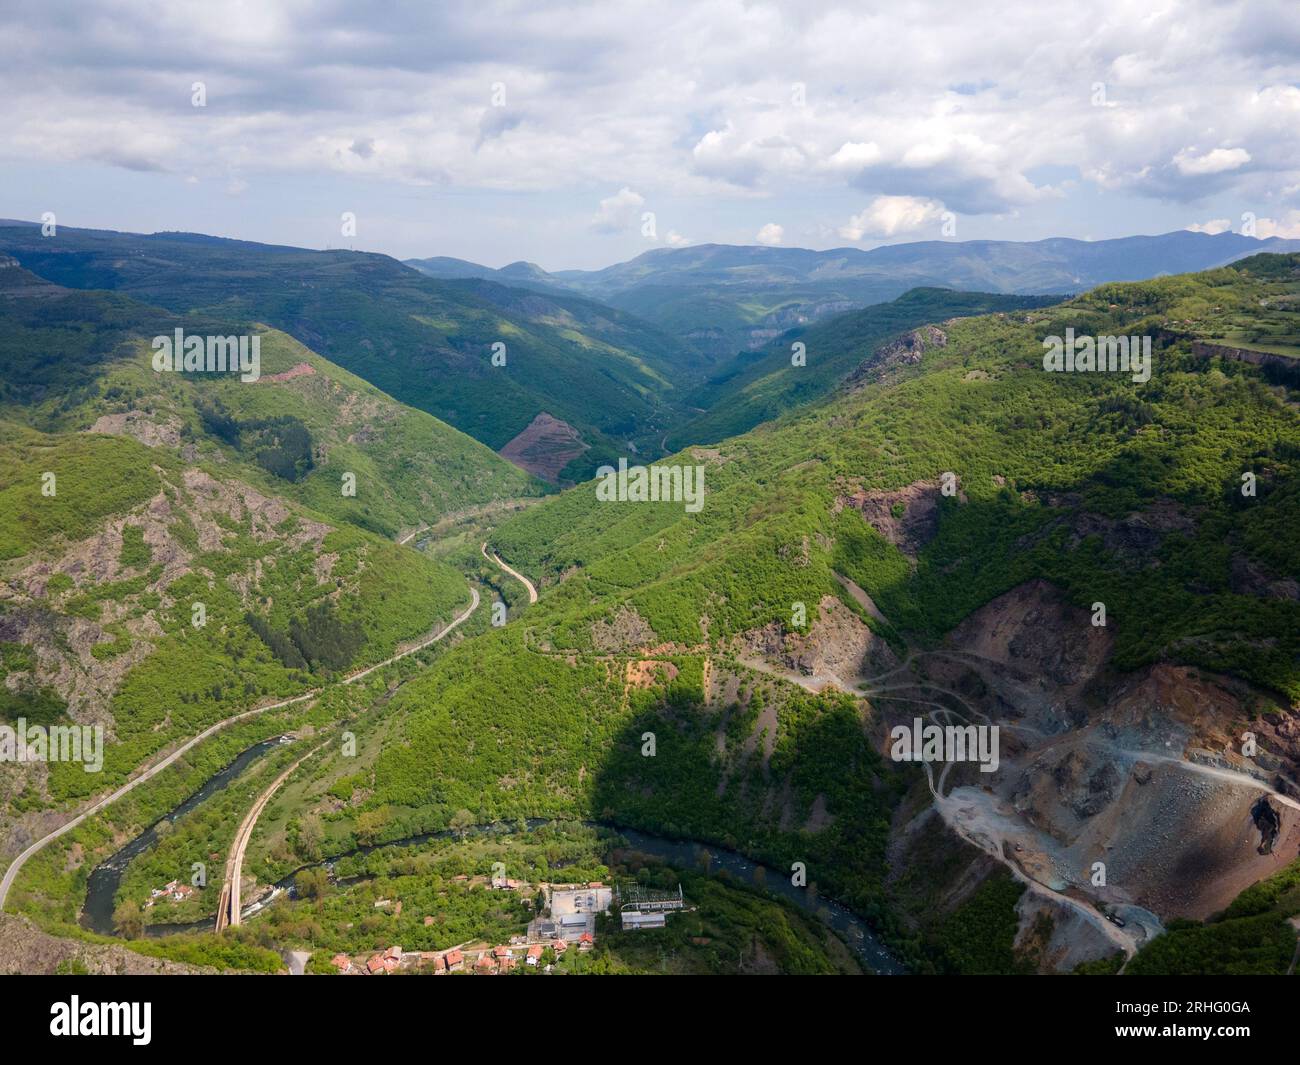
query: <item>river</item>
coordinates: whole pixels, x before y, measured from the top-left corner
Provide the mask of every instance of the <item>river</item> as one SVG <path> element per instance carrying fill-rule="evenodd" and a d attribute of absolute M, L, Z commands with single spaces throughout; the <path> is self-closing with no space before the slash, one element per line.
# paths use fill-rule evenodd
<path fill-rule="evenodd" d="M 787 875 L 725 848 L 684 840 L 676 840 L 608 823 L 582 822 L 587 827 L 609 830 L 623 837 L 631 848 L 675 867 L 704 871 L 704 858 L 707 853 L 709 875 L 725 874 L 753 886 L 759 869 L 763 870 L 763 889 L 813 915 L 835 932 L 864 967 L 880 975 L 903 975 L 906 971 L 863 918 L 839 903 L 792 885 Z M 106 935 L 113 934 L 113 901 L 128 863 L 157 842 L 157 823 L 174 821 L 229 784 L 261 755 L 278 745 L 279 740 L 271 740 L 249 748 L 189 798 L 125 846 L 91 873 L 81 920 L 82 926 Z M 271 893 L 241 910 L 243 919 L 253 916 L 282 893 L 294 896 L 293 882 L 298 873 L 311 868 L 326 868 L 332 875 L 336 861 L 386 848 L 411 846 L 456 836 L 510 834 L 519 830 L 517 821 L 469 827 L 458 834 L 448 829 L 359 848 L 294 870 L 275 884 Z M 213 919 L 189 923 L 147 926 L 146 935 L 153 936 L 211 931 Z M 523 823 L 529 831 L 556 823 L 555 819 L 533 818 Z"/>
<path fill-rule="evenodd" d="M 240 753 L 234 760 L 205 782 L 197 791 L 94 869 L 88 878 L 86 899 L 80 917 L 80 926 L 105 936 L 115 934 L 113 919 L 114 900 L 127 867 L 132 860 L 155 845 L 158 840 L 158 828 L 164 822 L 173 823 L 229 784 L 258 759 L 281 744 L 279 737 L 256 744 Z M 146 928 L 149 935 L 163 935 L 178 931 L 194 931 L 214 927 L 214 920 L 188 925 L 157 925 Z"/>

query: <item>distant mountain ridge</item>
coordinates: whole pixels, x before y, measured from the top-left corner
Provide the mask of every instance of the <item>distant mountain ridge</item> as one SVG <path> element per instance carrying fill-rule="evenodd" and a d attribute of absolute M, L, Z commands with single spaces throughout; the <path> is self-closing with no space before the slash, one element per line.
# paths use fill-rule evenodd
<path fill-rule="evenodd" d="M 948 287 L 1001 283 L 992 290 L 1053 294 L 1117 280 L 1142 280 L 1164 273 L 1184 273 L 1221 266 L 1256 253 L 1300 250 L 1300 240 L 1249 237 L 1233 232 L 1214 234 L 1181 230 L 1158 235 L 1139 235 L 1093 241 L 1056 237 L 1027 242 L 986 240 L 906 242 L 866 250 L 845 246 L 821 251 L 804 248 L 714 244 L 652 249 L 630 260 L 596 270 L 545 271 L 535 264 L 520 261 L 498 269 L 460 259 L 442 256 L 405 260 L 406 264 L 432 277 L 511 278 L 567 287 L 605 297 L 643 285 L 778 282 L 824 282 L 904 271 L 916 277 L 912 285 L 933 284 Z M 942 276 L 924 271 L 948 271 Z"/>
<path fill-rule="evenodd" d="M 827 250 L 710 244 L 678 249 L 654 249 L 632 260 L 595 271 L 559 271 L 551 276 L 572 286 L 609 295 L 638 285 L 667 283 L 755 282 L 755 270 L 764 270 L 763 281 L 826 282 L 848 278 L 904 274 L 912 286 L 924 284 L 1046 294 L 1085 288 L 1108 281 L 1145 279 L 1163 273 L 1182 273 L 1217 267 L 1258 252 L 1299 250 L 1300 241 L 1271 238 L 1261 240 L 1234 233 L 1208 234 L 1184 230 L 1153 236 L 1144 235 L 1095 241 L 1053 237 L 1031 242 L 997 241 L 928 241 L 886 245 L 869 250 L 846 247 Z"/>
<path fill-rule="evenodd" d="M 1216 268 L 1257 253 L 1300 251 L 1300 240 L 1258 239 L 1231 232 L 1214 234 L 1184 231 L 1092 241 L 1056 237 L 1030 242 L 998 241 L 928 241 L 887 245 L 868 250 L 847 247 L 820 251 L 798 248 L 706 244 L 676 249 L 656 248 L 628 261 L 594 271 L 566 270 L 547 273 L 529 264 L 514 264 L 499 271 L 460 260 L 437 259 L 407 260 L 408 265 L 435 277 L 472 276 L 518 285 L 573 291 L 643 317 L 718 359 L 761 347 L 784 330 L 897 297 L 917 286 L 997 293 L 1074 294 L 1107 282 L 1133 281 Z"/>

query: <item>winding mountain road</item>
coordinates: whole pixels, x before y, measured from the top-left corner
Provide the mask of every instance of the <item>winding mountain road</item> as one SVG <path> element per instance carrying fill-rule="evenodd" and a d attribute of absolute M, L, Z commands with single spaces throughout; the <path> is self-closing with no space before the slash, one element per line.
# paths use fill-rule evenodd
<path fill-rule="evenodd" d="M 486 541 L 481 544 L 481 551 L 484 557 L 492 561 L 505 572 L 514 577 L 526 587 L 529 597 L 529 604 L 537 603 L 538 594 L 532 582 L 527 578 L 500 559 L 497 553 L 488 551 Z"/>
<path fill-rule="evenodd" d="M 256 823 L 268 802 L 302 762 L 322 748 L 322 743 L 285 770 L 263 793 L 245 817 L 238 830 L 226 866 L 225 878 L 218 907 L 217 932 L 229 925 L 238 925 L 240 921 L 240 884 L 244 854 Z M 441 639 L 470 616 L 480 603 L 478 591 L 471 587 L 473 599 L 470 607 L 442 631 L 419 646 L 404 651 L 387 661 L 394 661 Z M 528 589 L 531 603 L 536 601 L 537 595 L 532 583 L 505 564 L 493 553 L 489 556 L 485 541 L 481 546 L 481 551 L 503 569 L 522 581 Z M 416 534 L 412 533 L 399 542 L 404 543 Z M 351 679 L 358 679 L 363 673 Z"/>
<path fill-rule="evenodd" d="M 168 767 L 198 744 L 230 725 L 253 716 L 318 697 L 326 688 L 318 688 L 291 698 L 247 710 L 213 724 L 153 765 L 58 828 L 30 845 L 11 862 L 0 882 L 0 912 L 5 908 L 9 891 L 25 863 L 47 845 L 80 825 Z M 480 604 L 480 593 L 471 585 L 471 602 L 469 607 L 434 635 L 400 651 L 387 659 L 345 677 L 338 684 L 355 683 L 377 670 L 438 642 L 469 618 Z"/>
<path fill-rule="evenodd" d="M 1008 846 L 1014 844 L 1019 826 L 1010 826 L 989 804 L 987 796 L 967 787 L 963 796 L 944 794 L 944 784 L 953 763 L 945 763 L 936 783 L 931 764 L 923 765 L 936 812 L 953 832 L 1007 868 L 1010 874 L 1033 892 L 1049 898 L 1080 915 L 1125 953 L 1125 965 L 1160 928 L 1141 919 L 1147 915 L 1139 906 L 1123 907 L 1129 925 L 1122 928 L 1108 920 L 1100 908 L 1082 899 L 1067 895 L 1034 878 L 1007 854 Z M 1300 811 L 1300 803 L 1252 775 L 1150 750 L 1125 748 L 1097 737 L 1088 737 L 1089 746 L 1104 748 L 1110 755 L 1132 762 L 1143 761 L 1170 765 L 1178 769 L 1263 793 L 1282 805 Z M 968 711 L 992 723 L 988 716 L 974 709 L 961 695 L 919 678 L 915 681 L 881 686 L 864 685 L 864 695 L 929 705 L 931 720 L 940 725 L 962 714 L 932 699 L 898 696 L 894 692 L 911 689 L 919 695 L 932 691 L 957 699 Z M 1042 735 L 1037 729 L 1003 724 L 999 727 L 1015 728 Z M 897 668 L 872 681 L 898 673 Z"/>

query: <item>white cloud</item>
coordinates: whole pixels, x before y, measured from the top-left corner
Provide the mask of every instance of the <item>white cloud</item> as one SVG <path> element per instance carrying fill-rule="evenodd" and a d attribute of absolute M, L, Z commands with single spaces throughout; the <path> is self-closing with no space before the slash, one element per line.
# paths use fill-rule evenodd
<path fill-rule="evenodd" d="M 1186 226 L 1189 231 L 1210 234 L 1212 235 L 1230 231 L 1232 227 L 1231 221 L 1225 217 L 1220 219 L 1213 219 L 1203 223 L 1197 223 Z"/>
<path fill-rule="evenodd" d="M 677 248 L 686 246 L 692 243 L 690 239 L 674 231 L 670 230 L 665 236 L 664 241 L 669 247 Z"/>
<path fill-rule="evenodd" d="M 598 210 L 590 223 L 590 229 L 600 233 L 617 233 L 627 229 L 637 222 L 641 208 L 645 202 L 644 197 L 627 187 L 623 187 L 619 192 L 600 201 Z"/>
<path fill-rule="evenodd" d="M 840 236 L 854 242 L 870 239 L 886 239 L 901 235 L 914 233 L 924 227 L 938 225 L 945 211 L 943 202 L 910 196 L 879 196 L 861 212 L 853 216 L 838 231 Z"/>
<path fill-rule="evenodd" d="M 60 4 L 0 6 L 0 162 L 85 168 L 77 187 L 99 196 L 101 167 L 209 176 L 215 159 L 247 176 L 251 200 L 269 189 L 321 188 L 333 175 L 470 192 L 545 192 L 563 196 L 566 219 L 580 190 L 619 190 L 654 201 L 754 201 L 747 230 L 819 197 L 906 198 L 939 202 L 965 215 L 1001 215 L 1056 195 L 1096 215 L 1096 188 L 1185 204 L 1223 193 L 1284 218 L 1300 194 L 1300 155 L 1294 131 L 1300 107 L 1300 4 L 1266 0 L 1246 19 L 1239 4 L 1197 0 L 1162 5 L 1114 4 L 1099 18 L 1091 6 L 1005 0 L 994 19 L 980 5 L 923 0 L 890 9 L 738 0 L 662 0 L 649 19 L 624 0 L 590 9 L 477 0 L 473 4 L 396 5 L 378 22 L 361 8 L 318 0 L 261 0 L 234 18 L 197 4 L 116 0 L 107 19 L 84 0 Z M 598 233 L 619 230 L 637 206 L 619 193 L 603 202 L 591 224 Z M 886 230 L 891 222 L 868 213 L 845 230 Z M 207 84 L 207 108 L 189 106 L 193 80 Z M 508 108 L 491 107 L 491 85 L 504 84 Z M 1106 107 L 1091 106 L 1095 81 L 1107 85 Z M 793 83 L 807 86 L 804 106 L 791 99 Z M 1205 212 L 1227 213 L 1226 199 Z"/>
<path fill-rule="evenodd" d="M 1225 149 L 1217 148 L 1200 155 L 1196 154 L 1194 149 L 1188 148 L 1181 150 L 1172 161 L 1181 174 L 1192 176 L 1216 174 L 1238 169 L 1252 160 L 1249 152 L 1240 148 Z"/>
<path fill-rule="evenodd" d="M 784 230 L 782 226 L 776 223 L 769 222 L 761 227 L 758 231 L 755 238 L 760 245 L 775 246 L 782 244 L 784 234 Z"/>
<path fill-rule="evenodd" d="M 834 170 L 856 172 L 879 161 L 882 154 L 878 145 L 873 142 L 846 142 L 826 160 L 827 167 Z"/>
<path fill-rule="evenodd" d="M 1270 218 L 1257 218 L 1255 225 L 1255 235 L 1262 239 L 1273 237 L 1288 239 L 1300 239 L 1300 210 L 1290 210 L 1278 219 Z"/>
<path fill-rule="evenodd" d="M 757 141 L 744 139 L 729 121 L 724 128 L 709 131 L 698 141 L 692 150 L 694 169 L 698 174 L 742 186 L 751 185 L 763 171 L 764 165 L 761 157 L 766 146 Z"/>

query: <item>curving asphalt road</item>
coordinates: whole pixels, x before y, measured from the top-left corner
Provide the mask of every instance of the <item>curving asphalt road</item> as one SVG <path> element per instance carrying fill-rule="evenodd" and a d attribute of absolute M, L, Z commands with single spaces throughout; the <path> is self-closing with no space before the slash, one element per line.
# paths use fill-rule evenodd
<path fill-rule="evenodd" d="M 162 771 L 199 743 L 231 724 L 253 716 L 317 697 L 326 689 L 319 688 L 288 699 L 247 710 L 211 725 L 158 762 L 58 828 L 30 845 L 11 862 L 0 882 L 0 912 L 4 909 L 9 891 L 26 861 L 51 842 L 67 833 Z M 471 586 L 471 602 L 470 607 L 436 634 L 404 650 L 381 662 L 343 678 L 339 683 L 350 684 L 362 679 L 374 671 L 425 648 L 440 640 L 470 617 L 480 604 L 478 589 Z"/>
<path fill-rule="evenodd" d="M 217 930 L 221 930 L 227 923 L 237 926 L 240 922 L 240 885 L 244 855 L 257 821 L 270 800 L 289 777 L 306 759 L 324 747 L 326 743 L 321 743 L 295 762 L 278 777 L 258 799 L 240 824 L 225 867 L 225 875 L 218 909 Z M 348 677 L 342 683 L 352 683 L 379 668 L 439 641 L 470 617 L 480 604 L 479 592 L 471 586 L 471 606 L 435 635 L 385 661 Z"/>

